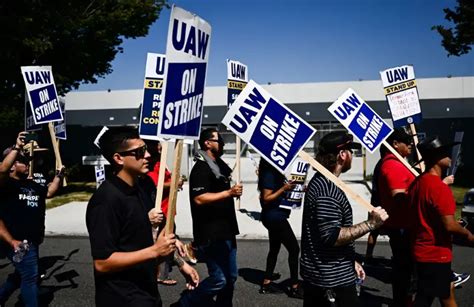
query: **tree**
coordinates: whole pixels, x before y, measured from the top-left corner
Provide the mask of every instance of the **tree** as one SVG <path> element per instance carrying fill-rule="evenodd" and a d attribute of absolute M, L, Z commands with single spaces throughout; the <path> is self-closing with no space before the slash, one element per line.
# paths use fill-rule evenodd
<path fill-rule="evenodd" d="M 454 11 L 448 8 L 444 9 L 445 15 L 445 19 L 455 24 L 455 28 L 446 28 L 440 25 L 434 26 L 433 29 L 438 31 L 438 32 L 442 37 L 442 45 L 448 53 L 448 55 L 460 56 L 471 51 L 471 47 L 474 43 L 474 0 L 457 0 L 458 3 Z"/>
<path fill-rule="evenodd" d="M 77 89 L 81 83 L 96 83 L 97 79 L 112 72 L 111 62 L 118 52 L 122 52 L 121 44 L 124 39 L 145 36 L 148 32 L 150 26 L 158 17 L 167 0 L 64 0 L 60 1 L 36 0 L 0 1 L 0 114 L 9 114 L 8 120 L 11 125 L 11 118 L 16 116 L 14 111 L 23 108 L 24 84 L 19 66 L 36 65 L 52 65 L 54 77 L 59 94 L 63 94 L 73 89 Z M 0 126 L 5 126 L 7 119 L 0 116 Z M 18 120 L 22 122 L 22 111 L 16 111 L 21 115 Z"/>

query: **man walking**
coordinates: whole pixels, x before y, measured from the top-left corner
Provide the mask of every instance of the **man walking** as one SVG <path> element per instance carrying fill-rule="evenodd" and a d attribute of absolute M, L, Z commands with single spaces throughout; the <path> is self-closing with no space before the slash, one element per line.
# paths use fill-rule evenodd
<path fill-rule="evenodd" d="M 199 257 L 205 260 L 210 275 L 201 282 L 198 288 L 192 292 L 185 292 L 180 301 L 181 306 L 211 306 L 215 304 L 221 307 L 232 306 L 234 284 L 237 278 L 236 247 L 236 241 L 235 237 L 239 232 L 236 217 L 233 198 L 242 195 L 242 187 L 239 183 L 231 187 L 230 182 L 231 170 L 227 164 L 220 158 L 223 153 L 224 141 L 216 129 L 211 128 L 201 131 L 199 143 L 201 149 L 196 153 L 196 162 L 190 174 L 190 197 L 193 225 L 194 243 L 197 247 Z M 216 295 L 216 301 L 212 300 Z"/>
<path fill-rule="evenodd" d="M 91 246 L 91 251 L 93 259 L 95 284 L 96 288 L 95 299 L 96 306 L 162 306 L 161 300 L 158 292 L 156 277 L 157 259 L 161 259 L 175 251 L 175 234 L 161 234 L 156 242 L 153 242 L 150 222 L 148 213 L 154 208 L 150 193 L 146 193 L 141 185 L 139 176 L 145 176 L 148 171 L 148 160 L 150 156 L 144 141 L 140 139 L 136 130 L 128 127 L 109 128 L 100 139 L 99 144 L 103 155 L 110 163 L 114 170 L 114 176 L 103 182 L 89 202 L 86 215 L 86 220 Z M 194 270 L 180 260 L 180 268 L 187 277 L 192 276 L 189 280 L 191 289 L 198 284 L 198 278 Z"/>
<path fill-rule="evenodd" d="M 385 209 L 390 217 L 383 225 L 384 232 L 389 236 L 389 241 L 392 252 L 392 292 L 395 307 L 411 306 L 412 302 L 412 298 L 409 293 L 413 268 L 413 262 L 411 257 L 409 228 L 412 226 L 413 220 L 409 206 L 407 194 L 408 188 L 416 177 L 402 163 L 396 156 L 387 150 L 382 158 L 378 174 L 373 174 L 378 178 L 377 187 L 378 198 L 382 207 Z M 406 133 L 403 128 L 396 128 L 388 138 L 387 142 L 404 158 L 408 157 L 412 151 L 412 136 Z"/>
<path fill-rule="evenodd" d="M 454 295 L 454 287 L 452 283 L 452 273 L 451 269 L 452 255 L 452 234 L 465 238 L 470 244 L 474 244 L 474 235 L 468 230 L 464 228 L 455 220 L 454 216 L 456 207 L 453 195 L 448 186 L 441 180 L 442 176 L 449 167 L 451 162 L 450 156 L 451 148 L 455 143 L 444 145 L 437 136 L 425 140 L 417 146 L 426 164 L 426 171 L 413 182 L 409 189 L 409 200 L 415 212 L 414 235 L 414 239 L 412 248 L 414 260 L 416 261 L 417 281 L 417 291 L 414 306 L 431 306 L 435 297 L 439 298 L 442 306 L 457 306 Z"/>
<path fill-rule="evenodd" d="M 64 173 L 64 169 L 56 171 L 56 175 L 49 186 L 39 184 L 28 178 L 30 157 L 23 155 L 24 138 L 27 132 L 20 132 L 14 146 L 4 151 L 3 161 L 0 165 L 0 237 L 3 241 L 0 248 L 6 251 L 8 257 L 15 267 L 15 271 L 7 277 L 7 281 L 0 287 L 0 305 L 4 304 L 13 292 L 20 286 L 24 306 L 38 306 L 38 249 L 44 238 L 45 222 L 46 198 L 53 197 L 61 185 Z M 13 260 L 14 255 L 24 240 L 27 240 L 28 248 L 21 261 Z"/>
<path fill-rule="evenodd" d="M 361 265 L 355 262 L 355 256 L 354 241 L 371 231 L 380 227 L 388 217 L 384 209 L 377 207 L 371 212 L 369 219 L 353 226 L 352 209 L 344 192 L 320 173 L 316 173 L 308 185 L 304 204 L 301 249 L 301 275 L 304 281 L 304 306 L 332 306 L 335 301 L 339 307 L 358 306 L 358 297 L 356 291 L 356 277 L 365 279 L 365 273 Z M 316 159 L 337 177 L 351 168 L 352 156 L 352 149 L 360 148 L 360 144 L 353 143 L 353 137 L 344 131 L 337 131 L 328 134 L 322 138 L 319 144 Z"/>

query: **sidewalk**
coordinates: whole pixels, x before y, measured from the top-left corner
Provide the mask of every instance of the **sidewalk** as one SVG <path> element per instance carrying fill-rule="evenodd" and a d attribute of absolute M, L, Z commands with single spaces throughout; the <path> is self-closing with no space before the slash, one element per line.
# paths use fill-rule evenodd
<path fill-rule="evenodd" d="M 87 229 L 85 224 L 86 202 L 71 202 L 71 203 L 51 209 L 46 211 L 46 235 L 88 236 Z M 241 209 L 236 211 L 240 234 L 237 238 L 244 239 L 263 239 L 267 238 L 267 231 L 259 221 L 260 210 L 261 210 L 258 198 L 257 184 L 254 182 L 244 182 L 244 192 L 241 202 Z M 189 185 L 185 184 L 182 191 L 179 192 L 178 198 L 176 222 L 178 235 L 184 238 L 192 238 L 192 223 L 189 200 Z M 301 238 L 301 232 L 302 210 L 293 210 L 290 216 L 290 223 L 297 237 Z M 352 189 L 362 197 L 369 200 L 370 194 L 366 186 L 361 183 L 348 182 L 348 180 L 354 180 L 353 175 L 348 178 L 343 178 L 349 185 Z M 367 210 L 349 198 L 353 209 L 354 223 L 359 223 L 367 218 Z"/>

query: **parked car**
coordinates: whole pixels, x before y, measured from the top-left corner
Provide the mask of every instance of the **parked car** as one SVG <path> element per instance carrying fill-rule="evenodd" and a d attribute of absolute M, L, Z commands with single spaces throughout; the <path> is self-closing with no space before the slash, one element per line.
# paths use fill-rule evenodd
<path fill-rule="evenodd" d="M 472 232 L 474 229 L 474 187 L 466 192 L 465 197 L 464 195 L 463 206 L 461 212 L 461 218 L 467 222 L 467 228 Z"/>

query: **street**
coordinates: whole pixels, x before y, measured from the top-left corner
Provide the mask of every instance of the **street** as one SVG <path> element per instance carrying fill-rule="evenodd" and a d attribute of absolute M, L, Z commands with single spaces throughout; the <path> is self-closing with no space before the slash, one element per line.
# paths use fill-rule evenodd
<path fill-rule="evenodd" d="M 47 273 L 41 285 L 40 292 L 42 306 L 93 306 L 94 286 L 92 263 L 88 238 L 84 237 L 47 237 L 40 249 L 40 265 Z M 269 294 L 263 295 L 258 293 L 260 283 L 263 277 L 266 255 L 268 251 L 268 242 L 264 240 L 239 240 L 238 245 L 238 258 L 239 274 L 234 295 L 234 306 L 302 306 L 302 301 L 290 298 L 285 294 Z M 389 245 L 385 242 L 379 242 L 375 248 L 376 264 L 365 267 L 368 276 L 362 287 L 362 298 L 363 306 L 387 306 L 391 301 L 390 271 L 389 264 Z M 453 269 L 458 272 L 467 272 L 474 273 L 474 262 L 472 258 L 472 249 L 465 247 L 455 246 Z M 159 290 L 165 307 L 177 300 L 184 286 L 184 281 L 175 267 L 171 276 L 178 280 L 178 286 L 160 286 Z M 473 306 L 474 298 L 473 283 L 472 279 L 465 283 L 463 287 L 456 290 L 457 301 L 459 306 Z M 283 288 L 287 285 L 289 274 L 286 251 L 282 246 L 276 269 L 283 277 L 276 282 Z M 12 270 L 12 265 L 5 259 L 0 259 L 0 279 L 1 283 Z M 19 306 L 18 299 L 19 290 L 12 295 L 6 306 Z M 198 263 L 196 267 L 202 279 L 208 275 L 204 264 Z M 357 252 L 361 254 L 365 253 L 365 242 L 361 241 L 356 244 Z M 437 301 L 433 306 L 440 306 Z"/>

